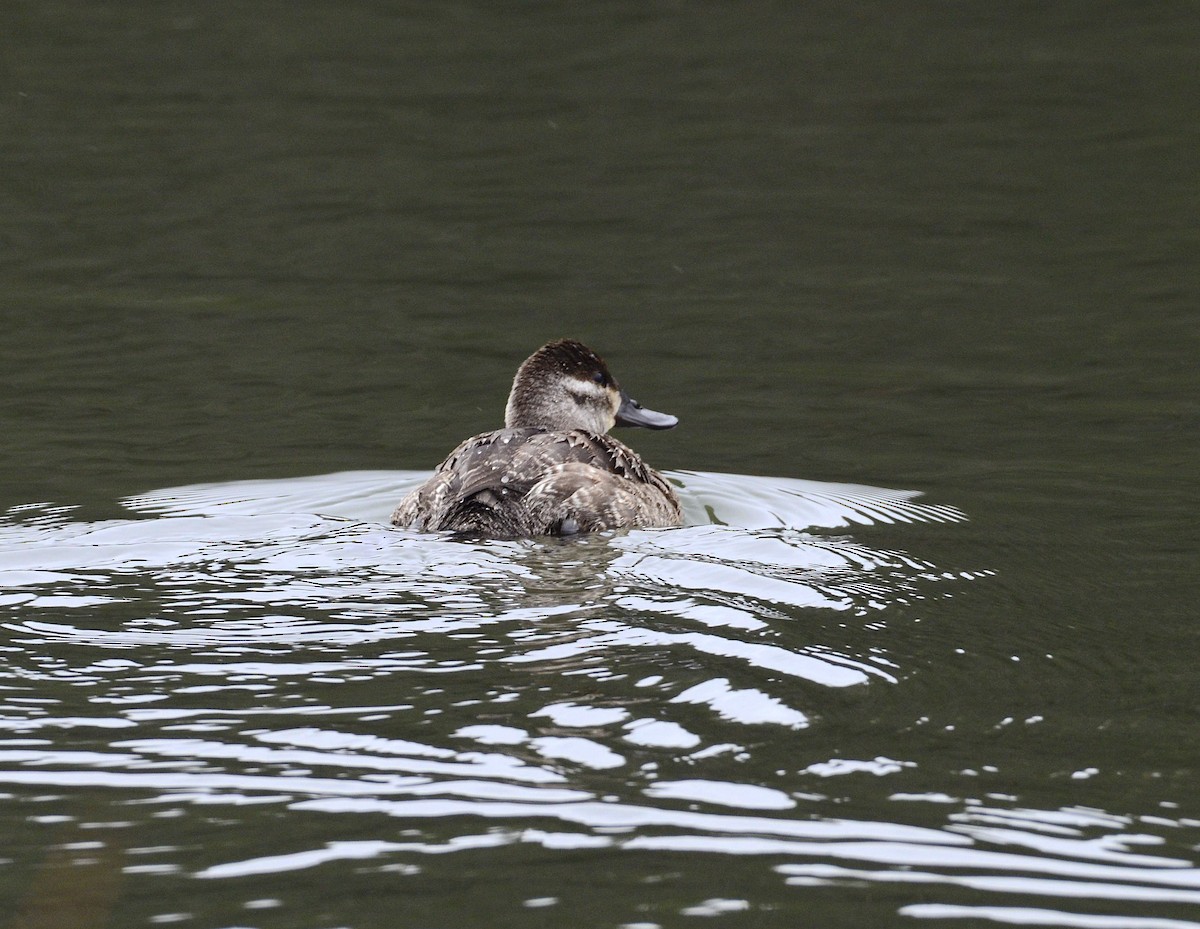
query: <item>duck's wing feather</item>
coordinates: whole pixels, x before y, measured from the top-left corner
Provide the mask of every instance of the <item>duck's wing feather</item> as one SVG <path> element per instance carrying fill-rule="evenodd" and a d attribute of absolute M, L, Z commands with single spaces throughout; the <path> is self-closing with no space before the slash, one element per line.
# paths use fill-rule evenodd
<path fill-rule="evenodd" d="M 391 521 L 394 525 L 424 531 L 437 531 L 448 527 L 443 524 L 454 517 L 455 504 L 495 483 L 501 483 L 500 478 L 504 476 L 499 467 L 505 458 L 504 451 L 515 442 L 519 444 L 537 429 L 503 429 L 474 436 L 465 440 L 450 453 L 425 483 L 408 494 L 393 511 Z"/>
<path fill-rule="evenodd" d="M 680 505 L 670 485 L 626 446 L 611 436 L 583 431 L 560 433 L 533 428 L 503 429 L 468 439 L 453 451 L 425 484 L 405 497 L 392 516 L 393 524 L 428 531 L 466 531 L 492 537 L 515 537 L 612 528 L 621 526 L 678 525 Z"/>

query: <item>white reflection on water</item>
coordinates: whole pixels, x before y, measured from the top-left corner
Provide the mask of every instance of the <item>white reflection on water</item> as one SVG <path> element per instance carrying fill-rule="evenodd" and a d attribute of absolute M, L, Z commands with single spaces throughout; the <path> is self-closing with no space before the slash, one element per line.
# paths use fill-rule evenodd
<path fill-rule="evenodd" d="M 1066 913 L 1056 910 L 1022 907 L 961 906 L 937 904 L 917 904 L 899 908 L 899 914 L 920 918 L 986 920 L 1009 925 L 1035 925 L 1068 927 L 1068 929 L 1198 929 L 1200 922 L 1167 918 L 1123 915 L 1117 916 L 1081 913 Z"/>
<path fill-rule="evenodd" d="M 397 531 L 381 523 L 395 500 L 423 474 L 365 473 L 173 489 L 135 497 L 130 519 L 81 523 L 61 508 L 24 508 L 0 524 L 0 606 L 8 618 L 0 676 L 0 783 L 15 789 L 112 790 L 134 806 L 277 807 L 291 817 L 381 817 L 409 824 L 436 823 L 460 834 L 407 840 L 326 841 L 307 848 L 160 866 L 214 879 L 308 869 L 339 861 L 472 852 L 524 844 L 555 850 L 619 849 L 691 856 L 771 856 L 788 886 L 884 883 L 942 884 L 989 894 L 1197 903 L 1197 873 L 1186 861 L 1144 853 L 1154 839 L 1109 813 L 970 806 L 941 790 L 896 791 L 890 801 L 901 821 L 912 799 L 938 800 L 949 815 L 933 827 L 849 816 L 819 789 L 919 774 L 917 760 L 813 756 L 801 739 L 820 726 L 823 700 L 904 681 L 911 670 L 887 651 L 876 617 L 988 572 L 948 572 L 912 553 L 874 548 L 838 531 L 874 523 L 954 523 L 964 517 L 951 507 L 923 505 L 902 491 L 728 475 L 679 473 L 690 527 L 561 541 L 464 542 Z M 712 897 L 687 912 L 712 916 L 744 901 Z M 909 906 L 908 915 L 935 918 L 950 913 Z"/>

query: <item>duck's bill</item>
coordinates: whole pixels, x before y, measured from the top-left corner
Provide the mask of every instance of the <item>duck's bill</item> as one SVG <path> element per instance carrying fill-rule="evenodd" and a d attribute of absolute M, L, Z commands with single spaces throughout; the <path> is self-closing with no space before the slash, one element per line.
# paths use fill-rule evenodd
<path fill-rule="evenodd" d="M 616 414 L 616 425 L 621 426 L 634 426 L 655 429 L 667 429 L 672 428 L 678 424 L 678 418 L 672 415 L 651 410 L 644 407 L 628 395 L 622 392 L 620 406 Z"/>

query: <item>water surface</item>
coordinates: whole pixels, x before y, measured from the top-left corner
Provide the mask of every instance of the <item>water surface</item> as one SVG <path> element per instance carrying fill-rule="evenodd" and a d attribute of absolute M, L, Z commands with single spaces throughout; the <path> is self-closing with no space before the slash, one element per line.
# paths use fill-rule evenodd
<path fill-rule="evenodd" d="M 268 927 L 592 926 L 1029 925 L 1173 929 L 1200 925 L 1196 567 L 1200 426 L 1197 196 L 1200 21 L 1186 4 L 676 6 L 441 3 L 410 8 L 303 1 L 278 9 L 230 4 L 16 3 L 0 17 L 0 425 L 0 828 L 0 894 L 13 925 Z M 679 429 L 627 438 L 682 485 L 691 526 L 581 540 L 470 544 L 401 533 L 384 522 L 396 498 L 465 436 L 497 426 L 514 366 L 542 341 L 565 335 L 593 344 L 635 397 L 681 417 Z"/>

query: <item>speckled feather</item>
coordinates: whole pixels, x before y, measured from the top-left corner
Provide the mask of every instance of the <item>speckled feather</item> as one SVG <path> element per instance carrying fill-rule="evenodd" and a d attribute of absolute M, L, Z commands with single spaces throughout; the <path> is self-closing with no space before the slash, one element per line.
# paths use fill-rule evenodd
<path fill-rule="evenodd" d="M 628 447 L 609 435 L 577 430 L 563 433 L 532 427 L 499 430 L 470 438 L 452 452 L 426 483 L 406 497 L 392 515 L 393 524 L 423 531 L 458 531 L 498 538 L 507 538 L 634 527 L 642 528 L 676 526 L 681 522 L 680 506 L 671 485 Z"/>

